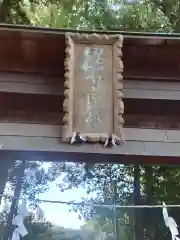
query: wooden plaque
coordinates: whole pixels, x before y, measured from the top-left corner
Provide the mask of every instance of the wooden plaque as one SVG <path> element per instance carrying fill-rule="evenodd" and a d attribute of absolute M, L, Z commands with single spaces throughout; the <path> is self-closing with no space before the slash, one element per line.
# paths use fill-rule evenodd
<path fill-rule="evenodd" d="M 76 131 L 89 142 L 105 142 L 108 137 L 113 137 L 117 143 L 121 141 L 122 135 L 123 120 L 122 116 L 124 109 L 122 98 L 123 97 L 122 88 L 123 90 L 122 78 L 123 64 L 121 60 L 122 52 L 121 50 L 123 41 L 123 37 L 120 35 L 109 35 L 87 34 L 79 34 L 67 33 L 65 37 L 66 41 L 65 75 L 65 98 L 63 106 L 65 114 L 64 119 L 63 140 L 68 142 Z"/>

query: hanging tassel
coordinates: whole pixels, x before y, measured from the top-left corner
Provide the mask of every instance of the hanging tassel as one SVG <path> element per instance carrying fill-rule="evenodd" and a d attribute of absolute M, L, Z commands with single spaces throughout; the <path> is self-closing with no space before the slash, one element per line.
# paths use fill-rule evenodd
<path fill-rule="evenodd" d="M 15 217 L 14 217 L 12 221 L 12 225 L 16 227 L 13 232 L 11 240 L 20 240 L 20 237 L 23 237 L 27 235 L 28 234 L 27 230 L 24 225 L 23 221 L 25 217 L 29 215 L 26 205 L 25 201 L 23 201 L 21 205 L 19 207 L 19 214 Z"/>
<path fill-rule="evenodd" d="M 115 147 L 116 147 L 116 141 L 114 136 L 112 134 L 109 138 L 108 136 L 105 142 L 104 147 L 110 147 L 108 148 Z"/>
<path fill-rule="evenodd" d="M 163 207 L 164 205 L 162 212 L 163 210 L 163 216 L 165 223 L 166 227 L 168 227 L 171 233 L 172 239 L 173 240 L 180 240 L 180 238 L 176 236 L 179 234 L 178 230 L 177 226 L 178 227 L 175 221 L 172 217 L 169 217 L 166 206 L 166 205 L 163 201 Z"/>
<path fill-rule="evenodd" d="M 85 138 L 82 137 L 79 132 L 74 132 L 70 142 L 72 144 L 81 144 L 85 142 L 86 141 Z"/>

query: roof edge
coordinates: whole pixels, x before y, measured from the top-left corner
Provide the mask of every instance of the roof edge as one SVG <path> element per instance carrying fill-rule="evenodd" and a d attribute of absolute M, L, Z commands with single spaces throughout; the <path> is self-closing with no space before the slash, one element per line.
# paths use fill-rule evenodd
<path fill-rule="evenodd" d="M 159 33 L 143 32 L 139 32 L 119 31 L 115 31 L 95 30 L 83 30 L 69 29 L 47 28 L 30 26 L 22 25 L 2 24 L 0 24 L 0 31 L 3 30 L 15 31 L 34 32 L 41 32 L 55 34 L 62 34 L 62 35 L 67 32 L 72 32 L 77 33 L 75 32 L 84 33 L 89 33 L 108 34 L 121 34 L 126 38 L 151 38 L 168 39 L 180 39 L 180 34 L 176 33 Z"/>

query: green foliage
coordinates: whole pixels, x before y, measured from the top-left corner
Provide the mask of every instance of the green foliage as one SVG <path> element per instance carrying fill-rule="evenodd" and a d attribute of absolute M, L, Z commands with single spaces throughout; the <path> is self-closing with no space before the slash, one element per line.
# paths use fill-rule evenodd
<path fill-rule="evenodd" d="M 180 4 L 178 0 L 133 0 L 75 0 L 38 0 L 2 0 L 0 7 L 0 22 L 24 24 L 29 25 L 47 27 L 86 29 L 108 29 L 119 30 L 140 31 L 163 32 L 179 32 L 180 28 L 180 22 L 179 18 L 180 8 Z"/>
<path fill-rule="evenodd" d="M 63 185 L 59 186 L 61 190 L 81 186 L 87 189 L 87 193 L 94 196 L 82 199 L 82 206 L 73 207 L 73 209 L 81 214 L 87 221 L 83 229 L 93 229 L 111 234 L 114 230 L 115 219 L 116 219 L 117 234 L 125 239 L 133 239 L 135 229 L 134 228 L 135 213 L 134 209 L 128 208 L 118 208 L 114 214 L 112 207 L 101 207 L 101 205 L 112 205 L 114 200 L 118 205 L 126 205 L 134 203 L 134 196 L 136 189 L 133 188 L 134 174 L 133 166 L 113 164 L 95 164 L 89 169 L 94 177 L 88 178 L 86 171 L 83 171 L 82 163 L 78 165 L 69 167 L 64 173 Z M 179 200 L 180 184 L 180 169 L 175 167 L 163 166 L 147 166 L 145 165 L 140 167 L 141 172 L 140 179 L 141 191 L 140 196 L 141 204 L 160 204 L 164 201 L 171 204 L 178 204 Z M 156 239 L 160 238 L 169 239 L 169 234 L 168 230 L 165 226 L 162 216 L 162 209 L 156 209 L 137 209 L 137 214 L 142 227 L 144 239 Z M 169 213 L 176 221 L 178 225 L 180 224 L 179 209 L 168 209 Z M 100 206 L 94 207 L 85 207 L 83 203 L 97 204 Z M 58 169 L 61 173 L 62 169 L 60 169 L 54 165 L 54 169 L 56 169 L 56 174 L 58 174 Z"/>

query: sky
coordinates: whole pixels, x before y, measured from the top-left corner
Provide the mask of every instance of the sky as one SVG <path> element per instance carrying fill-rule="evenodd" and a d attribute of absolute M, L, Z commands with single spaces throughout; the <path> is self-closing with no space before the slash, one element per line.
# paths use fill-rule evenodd
<path fill-rule="evenodd" d="M 85 224 L 84 223 L 84 219 L 80 220 L 78 216 L 80 214 L 73 212 L 69 212 L 69 206 L 65 204 L 47 203 L 42 203 L 38 205 L 40 206 L 40 207 L 44 212 L 46 219 L 52 223 L 53 224 L 67 228 L 79 229 L 81 225 Z M 52 183 L 48 191 L 44 193 L 39 195 L 39 199 L 43 199 L 55 201 L 71 201 L 76 200 L 74 201 L 78 202 L 82 201 L 82 197 L 86 197 L 87 196 L 85 190 L 86 189 L 80 188 L 82 187 L 71 189 L 73 190 L 67 190 L 61 193 L 55 183 Z"/>
<path fill-rule="evenodd" d="M 81 215 L 81 218 L 79 218 L 80 213 L 77 213 L 73 211 L 71 212 L 69 211 L 70 207 L 69 205 L 57 203 L 40 203 L 39 205 L 42 210 L 44 211 L 45 217 L 45 218 L 53 224 L 67 228 L 79 229 L 85 223 Z M 48 191 L 39 195 L 39 199 L 51 200 L 52 201 L 70 201 L 81 202 L 83 197 L 84 198 L 88 198 L 92 196 L 92 193 L 91 195 L 87 195 L 85 189 L 81 187 L 77 188 L 75 188 L 61 192 L 58 186 L 56 185 L 59 184 L 62 180 L 62 176 L 57 178 L 54 182 L 49 185 L 49 187 Z M 43 167 L 46 171 L 50 165 L 49 163 L 44 163 Z M 69 163 L 67 164 L 71 164 L 73 163 Z"/>
<path fill-rule="evenodd" d="M 54 225 L 55 225 L 67 228 L 78 229 L 85 223 L 82 216 L 79 218 L 80 213 L 77 213 L 73 211 L 71 212 L 69 211 L 70 207 L 69 205 L 57 203 L 40 203 L 39 206 L 43 211 L 44 213 L 44 217 Z M 58 182 L 58 184 L 62 181 L 62 177 L 59 177 L 53 182 L 48 185 L 49 187 L 48 191 L 47 191 L 43 193 L 39 194 L 39 199 L 54 201 L 70 201 L 81 202 L 83 198 L 87 198 L 92 197 L 92 193 L 91 195 L 87 195 L 85 189 L 81 187 L 77 188 L 74 188 L 70 190 L 66 190 L 62 193 L 57 185 Z M 7 182 L 5 189 L 5 194 L 9 195 L 13 195 L 13 193 L 10 188 L 10 186 Z M 45 163 L 42 166 L 46 171 L 50 165 L 49 163 Z M 0 210 L 2 210 L 4 206 L 4 201 L 2 201 L 2 203 L 0 207 Z"/>

